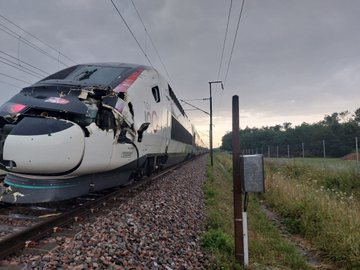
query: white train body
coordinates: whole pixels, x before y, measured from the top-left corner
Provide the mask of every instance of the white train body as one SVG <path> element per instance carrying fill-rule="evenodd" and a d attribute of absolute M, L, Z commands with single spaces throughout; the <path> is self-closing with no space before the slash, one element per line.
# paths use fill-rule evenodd
<path fill-rule="evenodd" d="M 155 70 L 146 66 L 110 63 L 74 66 L 54 74 L 23 90 L 0 108 L 1 123 L 0 127 L 1 135 L 0 149 L 1 165 L 8 172 L 0 193 L 0 200 L 8 202 L 28 203 L 54 201 L 72 198 L 94 190 L 99 190 L 114 186 L 127 184 L 132 178 L 151 173 L 161 168 L 175 164 L 187 158 L 204 152 L 205 148 L 198 134 L 190 122 L 171 88 L 164 78 Z"/>

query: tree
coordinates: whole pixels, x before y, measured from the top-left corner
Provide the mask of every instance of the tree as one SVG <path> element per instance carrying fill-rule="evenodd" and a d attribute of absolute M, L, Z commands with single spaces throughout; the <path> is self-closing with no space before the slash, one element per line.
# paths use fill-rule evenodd
<path fill-rule="evenodd" d="M 292 123 L 290 122 L 284 122 L 283 125 L 284 130 L 287 131 L 289 129 L 291 129 Z"/>
<path fill-rule="evenodd" d="M 323 120 L 313 124 L 303 123 L 292 128 L 290 122 L 283 123 L 283 125 L 267 126 L 259 128 L 247 128 L 240 130 L 240 144 L 242 150 L 251 149 L 253 151 L 261 149 L 263 154 L 270 145 L 270 149 L 277 149 L 278 145 L 280 150 L 280 155 L 287 156 L 287 145 L 290 146 L 292 156 L 302 156 L 302 143 L 305 143 L 305 156 L 323 156 L 323 139 L 326 143 L 326 155 L 329 157 L 340 157 L 345 155 L 354 150 L 354 137 L 360 137 L 360 108 L 355 111 L 355 113 L 351 119 L 348 111 L 337 113 L 337 112 L 325 116 Z M 223 137 L 222 149 L 231 151 L 232 143 L 232 133 L 228 132 Z"/>
<path fill-rule="evenodd" d="M 359 108 L 355 111 L 354 116 L 354 121 L 359 124 L 360 124 L 360 108 Z"/>
<path fill-rule="evenodd" d="M 339 114 L 337 112 L 333 112 L 331 116 L 329 115 L 327 115 L 324 117 L 323 124 L 329 126 L 336 124 L 340 123 L 339 122 Z"/>
<path fill-rule="evenodd" d="M 344 123 L 349 122 L 350 118 L 350 113 L 347 109 L 346 111 L 340 112 L 339 115 L 340 118 L 342 123 Z"/>

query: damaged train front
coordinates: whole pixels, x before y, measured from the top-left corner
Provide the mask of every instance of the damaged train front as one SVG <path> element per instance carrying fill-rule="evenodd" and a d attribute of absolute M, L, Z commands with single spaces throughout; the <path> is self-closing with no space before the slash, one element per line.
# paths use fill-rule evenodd
<path fill-rule="evenodd" d="M 0 107 L 0 169 L 7 171 L 4 182 L 0 184 L 0 201 L 22 203 L 44 202 L 64 200 L 82 195 L 94 190 L 94 184 L 88 175 L 114 170 L 122 162 L 112 162 L 114 147 L 118 144 L 132 144 L 140 158 L 134 141 L 141 142 L 142 133 L 148 125 L 141 126 L 139 130 L 135 130 L 132 104 L 127 98 L 127 93 L 121 88 L 122 84 L 131 85 L 126 79 L 133 74 L 132 69 L 117 67 L 80 65 L 66 69 L 48 77 L 41 81 L 23 89 L 16 95 Z M 102 181 L 98 187 L 103 188 L 117 184 L 110 181 Z M 114 84 L 119 86 L 114 90 Z"/>
<path fill-rule="evenodd" d="M 0 107 L 0 161 L 1 169 L 5 170 L 7 174 L 0 188 L 0 200 L 14 202 L 26 195 L 18 190 L 30 191 L 35 188 L 41 190 L 46 187 L 56 186 L 56 177 L 66 174 L 76 169 L 81 163 L 84 154 L 85 138 L 84 129 L 74 121 L 82 115 L 87 115 L 89 110 L 87 106 L 77 98 L 71 95 L 63 97 L 57 94 L 56 87 L 30 87 L 24 89 Z M 40 178 L 55 179 L 47 181 L 45 186 Z"/>

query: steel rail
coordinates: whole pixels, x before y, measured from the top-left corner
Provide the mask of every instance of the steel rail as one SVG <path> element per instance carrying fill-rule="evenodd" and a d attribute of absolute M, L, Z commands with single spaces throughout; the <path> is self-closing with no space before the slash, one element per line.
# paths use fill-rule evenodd
<path fill-rule="evenodd" d="M 172 166 L 159 173 L 147 178 L 110 193 L 93 201 L 88 202 L 85 204 L 56 216 L 34 225 L 29 228 L 6 237 L 0 241 L 0 260 L 14 253 L 27 246 L 27 243 L 33 241 L 37 241 L 53 233 L 55 227 L 61 227 L 71 223 L 78 217 L 83 217 L 90 213 L 93 213 L 93 210 L 100 207 L 103 207 L 105 202 L 111 199 L 115 199 L 116 197 L 134 189 L 144 186 L 154 180 L 156 180 L 162 176 L 169 174 L 178 168 L 194 159 L 191 159 L 174 166 Z"/>

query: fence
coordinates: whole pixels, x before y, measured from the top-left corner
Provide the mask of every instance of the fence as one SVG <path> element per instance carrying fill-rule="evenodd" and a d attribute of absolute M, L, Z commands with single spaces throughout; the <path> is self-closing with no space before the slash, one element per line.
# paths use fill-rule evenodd
<path fill-rule="evenodd" d="M 359 165 L 358 137 L 354 137 L 356 138 L 340 141 L 335 139 L 326 141 L 326 140 L 319 141 L 313 142 L 300 142 L 296 144 L 289 144 L 283 145 L 275 144 L 271 144 L 248 147 L 245 145 L 240 147 L 242 148 L 241 154 L 247 155 L 252 154 L 262 154 L 266 157 L 271 158 L 292 158 L 299 157 L 303 158 L 308 157 L 321 157 L 325 159 L 328 158 L 337 157 L 337 158 L 346 156 L 352 153 L 352 155 L 347 157 L 350 159 L 356 160 L 356 164 Z"/>

